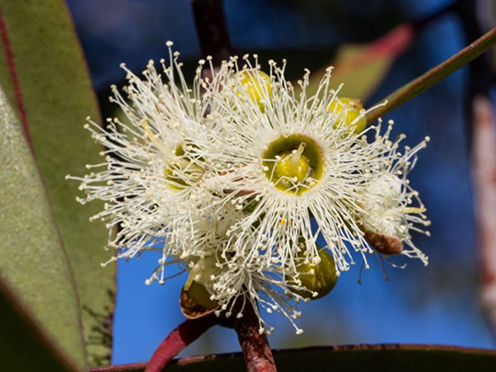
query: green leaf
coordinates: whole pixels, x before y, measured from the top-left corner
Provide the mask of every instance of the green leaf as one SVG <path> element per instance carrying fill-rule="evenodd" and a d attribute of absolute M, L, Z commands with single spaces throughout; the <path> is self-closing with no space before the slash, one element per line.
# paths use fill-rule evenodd
<path fill-rule="evenodd" d="M 75 372 L 79 370 L 69 358 L 52 342 L 50 338 L 39 325 L 8 286 L 7 284 L 0 280 L 0 318 L 4 320 L 2 324 L 2 331 L 0 334 L 0 367 L 2 371 L 29 372 L 39 371 L 60 372 Z"/>
<path fill-rule="evenodd" d="M 0 82 L 5 88 L 10 100 L 18 110 L 22 122 L 28 128 L 37 163 L 48 192 L 56 222 L 65 245 L 74 273 L 83 311 L 84 332 L 91 366 L 109 363 L 111 348 L 111 326 L 114 303 L 115 275 L 115 264 L 104 269 L 99 265 L 112 255 L 103 249 L 108 235 L 101 222 L 89 223 L 88 218 L 103 208 L 97 202 L 83 207 L 76 203 L 77 183 L 65 181 L 66 174 L 84 175 L 86 163 L 98 163 L 102 160 L 98 155 L 101 148 L 94 144 L 88 132 L 82 128 L 88 115 L 99 121 L 99 112 L 80 46 L 64 1 L 60 0 L 41 1 L 37 0 L 14 1 L 10 0 L 0 0 L 0 28 L 4 50 L 0 52 Z"/>
<path fill-rule="evenodd" d="M 0 90 L 0 137 L 2 141 L 0 148 L 0 240 L 0 277 L 5 278 L 59 345 L 81 366 L 85 366 L 85 359 L 82 332 L 80 325 L 80 311 L 72 276 L 62 244 L 55 226 L 44 188 L 30 150 L 23 135 L 21 126 L 7 102 L 4 92 Z M 4 327 L 12 322 L 10 318 L 0 316 L 2 323 L 0 334 L 3 335 Z M 1 352 L 0 357 L 0 370 L 2 360 L 10 355 Z"/>
<path fill-rule="evenodd" d="M 344 84 L 338 96 L 354 98 L 365 100 L 370 96 L 386 76 L 394 60 L 409 47 L 413 39 L 413 28 L 409 25 L 405 24 L 397 27 L 382 37 L 366 45 L 344 45 L 339 48 L 332 63 L 334 67 L 332 75 L 331 83 L 334 89 L 338 88 L 340 84 Z M 311 76 L 309 92 L 314 93 L 318 86 L 320 80 L 326 71 L 322 69 Z"/>
<path fill-rule="evenodd" d="M 496 363 L 496 352 L 488 350 L 459 348 L 453 347 L 398 345 L 368 345 L 325 347 L 317 347 L 289 350 L 274 351 L 274 356 L 278 370 L 282 372 L 366 371 L 371 372 L 456 372 L 463 371 L 494 372 Z M 180 359 L 165 368 L 163 372 L 191 372 L 246 371 L 243 356 L 239 353 L 233 354 L 215 355 Z M 144 364 L 95 369 L 91 372 L 144 372 Z"/>

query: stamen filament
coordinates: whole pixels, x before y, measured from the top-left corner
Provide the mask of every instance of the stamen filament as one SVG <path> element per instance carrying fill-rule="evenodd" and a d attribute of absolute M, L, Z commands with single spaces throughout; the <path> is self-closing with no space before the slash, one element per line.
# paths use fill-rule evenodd
<path fill-rule="evenodd" d="M 426 212 L 426 208 L 422 207 L 421 208 L 417 207 L 406 207 L 404 208 L 403 209 L 403 213 L 414 214 L 418 213 L 422 213 Z"/>
<path fill-rule="evenodd" d="M 144 119 L 141 123 L 141 124 L 147 136 L 156 148 L 159 150 L 169 159 L 170 155 L 169 151 L 164 147 L 153 133 L 149 127 L 148 122 Z"/>

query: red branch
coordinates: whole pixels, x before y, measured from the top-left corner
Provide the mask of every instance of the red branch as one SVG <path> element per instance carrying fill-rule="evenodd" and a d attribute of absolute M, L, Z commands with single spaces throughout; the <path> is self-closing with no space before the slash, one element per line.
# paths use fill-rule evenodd
<path fill-rule="evenodd" d="M 259 333 L 260 322 L 251 305 L 245 307 L 243 318 L 237 319 L 231 318 L 227 319 L 223 317 L 219 318 L 213 313 L 201 318 L 185 321 L 170 333 L 157 349 L 148 363 L 144 372 L 161 372 L 172 359 L 187 346 L 194 341 L 206 331 L 214 325 L 221 325 L 230 328 L 234 328 L 237 333 L 240 344 L 243 351 L 248 372 L 277 372 L 273 356 L 266 335 Z"/>
<path fill-rule="evenodd" d="M 220 66 L 221 61 L 225 60 L 234 55 L 229 36 L 224 9 L 223 0 L 192 0 L 191 2 L 199 41 L 203 56 L 213 56 L 213 62 L 215 67 Z"/>
<path fill-rule="evenodd" d="M 480 243 L 480 262 L 482 270 L 481 297 L 482 305 L 486 312 L 496 335 L 496 135 L 494 111 L 491 103 L 487 97 L 479 96 L 474 99 L 473 105 L 474 111 L 474 126 L 473 151 L 475 184 L 476 194 L 477 216 Z"/>
<path fill-rule="evenodd" d="M 264 333 L 260 334 L 259 331 L 260 325 L 257 317 L 251 306 L 247 306 L 243 313 L 245 315 L 234 323 L 234 328 L 237 332 L 239 341 L 243 352 L 248 372 L 276 372 L 276 365 L 268 342 L 267 337 Z"/>
<path fill-rule="evenodd" d="M 160 345 L 148 363 L 144 372 L 161 372 L 163 369 L 172 359 L 175 356 L 215 324 L 218 324 L 218 319 L 213 313 L 202 318 L 191 320 L 187 320 L 174 329 Z"/>

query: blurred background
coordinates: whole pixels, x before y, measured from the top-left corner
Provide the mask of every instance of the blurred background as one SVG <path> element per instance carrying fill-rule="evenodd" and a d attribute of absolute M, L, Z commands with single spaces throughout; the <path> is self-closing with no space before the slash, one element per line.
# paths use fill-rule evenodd
<path fill-rule="evenodd" d="M 491 348 L 495 346 L 491 328 L 483 316 L 478 297 L 480 278 L 478 238 L 475 219 L 471 159 L 471 106 L 467 102 L 482 90 L 489 94 L 490 72 L 484 76 L 483 65 L 476 76 L 468 67 L 454 74 L 436 86 L 387 116 L 397 121 L 395 131 L 407 134 L 406 144 L 415 145 L 428 135 L 432 140 L 427 149 L 421 152 L 419 161 L 410 178 L 413 187 L 419 191 L 432 221 L 431 238 L 416 236 L 415 241 L 430 257 L 429 267 L 409 259 L 406 269 L 396 269 L 389 265 L 385 266 L 390 281 L 385 280 L 379 261 L 371 259 L 372 269 L 362 272 L 362 285 L 358 284 L 360 264 L 341 277 L 335 290 L 323 299 L 300 306 L 303 315 L 298 324 L 306 332 L 298 337 L 287 320 L 279 315 L 269 318 L 276 331 L 270 338 L 273 349 L 317 345 L 371 343 L 429 343 Z M 264 59 L 288 59 L 290 77 L 302 76 L 304 67 L 317 71 L 326 66 L 338 63 L 335 80 L 349 84 L 349 92 L 358 92 L 366 104 L 373 104 L 404 84 L 451 56 L 478 36 L 485 29 L 490 1 L 483 2 L 443 0 L 228 0 L 224 5 L 227 27 L 233 48 L 237 53 L 256 52 Z M 195 25 L 191 0 L 66 0 L 76 24 L 104 116 L 114 115 L 108 101 L 110 84 L 124 85 L 125 74 L 118 66 L 123 61 L 135 73 L 143 70 L 148 60 L 166 57 L 165 41 L 172 40 L 187 66 L 193 66 L 202 55 Z M 182 276 L 162 286 L 144 284 L 158 259 L 151 253 L 130 262 L 118 262 L 117 303 L 114 322 L 114 343 L 113 364 L 130 363 L 146 361 L 166 335 L 184 319 L 178 306 L 180 290 L 186 278 Z M 235 332 L 215 327 L 181 355 L 239 351 Z M 411 33 L 407 38 L 395 28 L 399 25 L 409 25 Z M 400 257 L 395 263 L 405 263 Z"/>

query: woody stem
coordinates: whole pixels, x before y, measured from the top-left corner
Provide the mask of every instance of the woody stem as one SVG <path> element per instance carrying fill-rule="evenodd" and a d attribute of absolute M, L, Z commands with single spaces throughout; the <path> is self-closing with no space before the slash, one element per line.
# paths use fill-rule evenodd
<path fill-rule="evenodd" d="M 277 372 L 275 362 L 268 341 L 266 334 L 259 332 L 260 326 L 259 321 L 251 305 L 245 307 L 242 318 L 235 321 L 234 328 L 237 334 L 244 356 L 248 372 Z"/>
<path fill-rule="evenodd" d="M 197 319 L 191 320 L 187 320 L 174 329 L 160 345 L 146 366 L 145 372 L 161 372 L 164 368 L 172 359 L 175 356 L 210 328 L 214 325 L 218 324 L 218 318 L 213 314 Z"/>
<path fill-rule="evenodd" d="M 192 4 L 194 17 L 198 36 L 203 57 L 212 56 L 214 65 L 219 67 L 221 60 L 227 60 L 230 56 L 234 55 L 229 36 L 224 10 L 223 0 L 192 0 Z"/>

